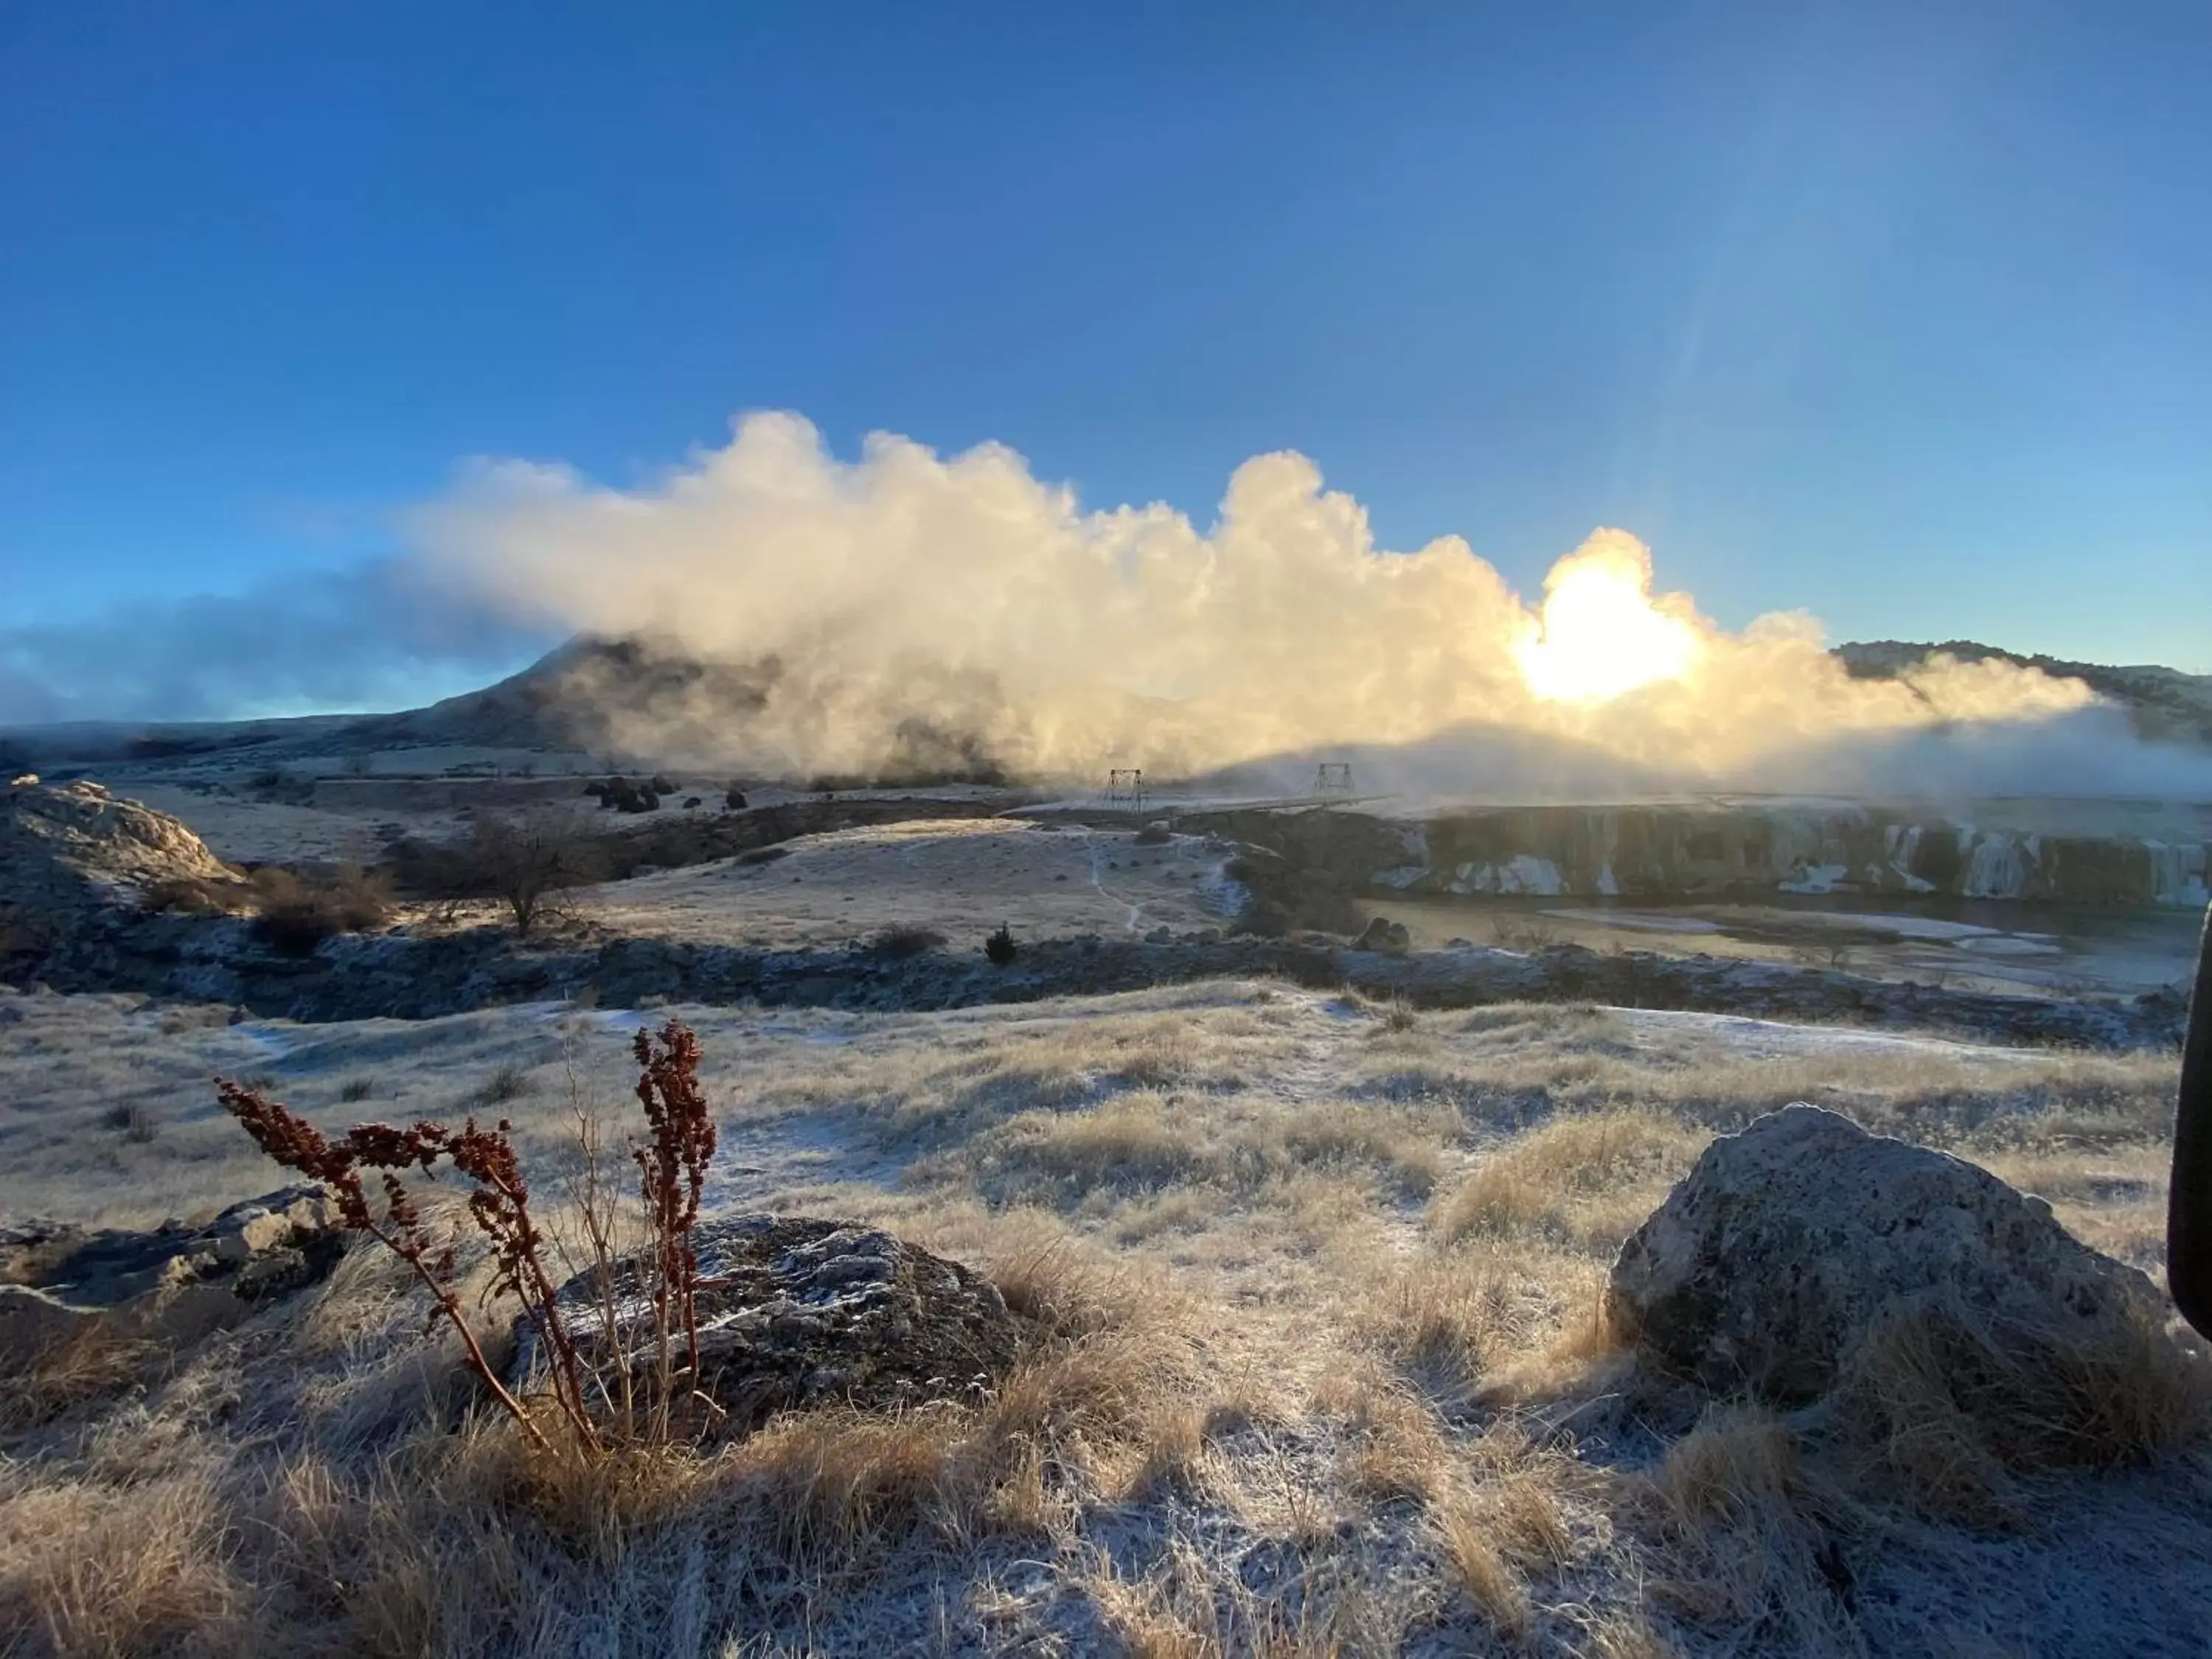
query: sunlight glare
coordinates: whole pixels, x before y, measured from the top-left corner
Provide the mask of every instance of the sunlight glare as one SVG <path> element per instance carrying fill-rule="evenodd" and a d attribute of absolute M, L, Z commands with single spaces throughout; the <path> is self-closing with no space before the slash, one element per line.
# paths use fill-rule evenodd
<path fill-rule="evenodd" d="M 1692 623 L 1653 603 L 1649 555 L 1633 538 L 1603 532 L 1583 549 L 1556 563 L 1547 578 L 1539 623 L 1516 646 L 1515 656 L 1528 686 L 1541 698 L 1565 702 L 1604 702 L 1641 685 L 1680 678 L 1692 666 L 1703 648 Z"/>

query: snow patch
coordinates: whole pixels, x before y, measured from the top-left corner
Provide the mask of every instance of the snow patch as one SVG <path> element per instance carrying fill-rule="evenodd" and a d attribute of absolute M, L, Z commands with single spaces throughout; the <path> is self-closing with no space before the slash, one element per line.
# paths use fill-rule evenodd
<path fill-rule="evenodd" d="M 1375 872 L 1369 879 L 1375 884 L 1401 891 L 1411 888 L 1431 873 L 1425 864 L 1401 866 Z"/>
<path fill-rule="evenodd" d="M 1675 934 L 1714 934 L 1724 931 L 1719 923 L 1700 918 L 1638 911 L 1618 911 L 1560 908 L 1548 913 L 1555 916 L 1626 930 Z"/>
<path fill-rule="evenodd" d="M 2033 1048 L 2008 1048 L 1940 1038 L 1888 1034 L 1840 1027 L 1802 1025 L 1746 1017 L 1698 1012 L 1609 1007 L 1606 1011 L 1612 1018 L 1638 1031 L 1693 1030 L 1710 1036 L 1730 1048 L 1755 1057 L 1881 1051 L 2003 1061 L 2038 1060 L 2046 1056 Z"/>
<path fill-rule="evenodd" d="M 1500 865 L 1468 863 L 1459 866 L 1449 890 L 1460 894 L 1480 893 L 1534 896 L 1558 896 L 1565 891 L 1566 884 L 1558 866 L 1550 860 L 1523 853 Z"/>
<path fill-rule="evenodd" d="M 2063 955 L 2063 947 L 2054 943 L 2019 936 L 1999 936 L 1961 939 L 1953 941 L 1956 947 L 1977 955 L 2014 957 Z"/>
<path fill-rule="evenodd" d="M 1800 866 L 1790 879 L 1778 884 L 1779 891 L 1803 895 L 1832 894 L 1847 881 L 1848 871 L 1844 865 Z"/>

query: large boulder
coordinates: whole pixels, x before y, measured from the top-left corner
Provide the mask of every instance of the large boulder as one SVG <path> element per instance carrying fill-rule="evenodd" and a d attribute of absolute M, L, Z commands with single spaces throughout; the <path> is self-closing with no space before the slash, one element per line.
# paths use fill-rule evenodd
<path fill-rule="evenodd" d="M 744 1432 L 782 1409 L 838 1401 L 868 1408 L 900 1408 L 934 1400 L 984 1398 L 1012 1365 L 1025 1340 L 1026 1326 L 981 1275 L 878 1229 L 829 1219 L 746 1214 L 702 1222 L 693 1232 L 702 1285 L 696 1303 L 702 1352 L 698 1389 L 726 1412 L 723 1431 Z M 558 1293 L 566 1322 L 588 1361 L 603 1363 L 606 1354 L 598 1285 L 588 1273 L 571 1279 Z M 642 1364 L 651 1331 L 631 1267 L 623 1267 L 618 1284 L 617 1343 Z M 520 1328 L 511 1379 L 522 1387 L 539 1382 L 544 1357 L 526 1320 Z"/>
<path fill-rule="evenodd" d="M 1867 1133 L 1840 1115 L 1796 1103 L 1713 1143 L 1662 1206 L 1626 1243 L 1612 1272 L 1607 1304 L 1615 1327 L 1662 1367 L 1722 1392 L 1747 1391 L 1786 1404 L 1825 1393 L 1860 1336 L 1881 1316 L 1920 1298 L 1939 1297 L 1985 1317 L 2031 1328 L 2069 1347 L 2123 1349 L 2128 1330 L 2162 1321 L 2166 1300 L 2146 1275 L 2087 1249 L 2058 1225 L 2047 1205 L 1958 1158 Z"/>
<path fill-rule="evenodd" d="M 0 1350 L 27 1354 L 101 1322 L 131 1337 L 182 1338 L 236 1322 L 259 1304 L 325 1277 L 343 1251 L 344 1239 L 333 1200 L 319 1185 L 293 1186 L 231 1206 L 203 1225 L 173 1219 L 153 1230 L 90 1230 L 72 1224 L 33 1221 L 0 1228 Z"/>

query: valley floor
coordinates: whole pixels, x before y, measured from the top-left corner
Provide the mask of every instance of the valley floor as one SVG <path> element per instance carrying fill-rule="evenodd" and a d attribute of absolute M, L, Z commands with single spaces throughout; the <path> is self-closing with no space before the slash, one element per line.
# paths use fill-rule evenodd
<path fill-rule="evenodd" d="M 1018 1653 L 2188 1654 L 2212 1648 L 2212 1469 L 2199 1443 L 2131 1471 L 2000 1471 L 1964 1486 L 1910 1477 L 1798 1424 L 1641 1376 L 1605 1332 L 1598 1299 L 1613 1255 L 1711 1138 L 1793 1098 L 1971 1159 L 2034 1193 L 2087 1243 L 2157 1270 L 2175 1061 L 1578 1004 L 1431 1012 L 1249 980 L 924 1014 L 532 1003 L 418 1022 L 246 1020 L 213 1006 L 0 991 L 0 1212 L 131 1226 L 216 1209 L 279 1183 L 213 1097 L 211 1074 L 251 1079 L 321 1122 L 507 1116 L 543 1193 L 576 1170 L 579 1116 L 626 1125 L 631 1032 L 675 1013 L 698 1030 L 723 1139 L 708 1210 L 770 1209 L 868 1220 L 989 1271 L 1013 1302 L 1048 1310 L 1061 1338 L 989 1403 L 886 1419 L 807 1413 L 701 1461 L 653 1459 L 586 1477 L 525 1457 L 512 1431 L 468 1410 L 454 1351 L 422 1334 L 425 1304 L 364 1251 L 331 1281 L 183 1356 L 95 1354 L 16 1381 L 0 1422 L 0 1652 Z"/>

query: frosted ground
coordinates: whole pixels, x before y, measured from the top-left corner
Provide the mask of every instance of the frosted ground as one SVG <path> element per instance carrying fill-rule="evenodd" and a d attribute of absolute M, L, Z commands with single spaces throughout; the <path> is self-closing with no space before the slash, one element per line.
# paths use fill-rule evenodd
<path fill-rule="evenodd" d="M 773 1210 L 873 1222 L 984 1270 L 1050 1337 L 989 1402 L 887 1416 L 810 1411 L 699 1458 L 641 1455 L 587 1468 L 534 1460 L 483 1413 L 419 1296 L 367 1250 L 319 1287 L 180 1354 L 94 1344 L 10 1378 L 0 1393 L 0 1654 L 501 1655 L 938 1652 L 1235 1654 L 2201 1653 L 2212 1640 L 2212 1477 L 2199 1437 L 2140 1468 L 1895 1467 L 1800 1423 L 1644 1374 L 1599 1317 L 1613 1257 L 1711 1139 L 1794 1098 L 1972 1159 L 2035 1194 L 2081 1239 L 2152 1273 L 2159 1268 L 2174 1056 L 2003 1046 L 1946 1035 L 1555 1002 L 1431 1011 L 1237 975 L 1170 988 L 931 1012 L 535 1000 L 419 1020 L 257 1018 L 228 1003 L 0 991 L 0 1214 L 125 1227 L 207 1215 L 280 1180 L 214 1103 L 214 1075 L 250 1080 L 322 1121 L 509 1117 L 543 1201 L 562 1228 L 581 1122 L 605 1123 L 620 1166 L 635 1030 L 677 1014 L 698 1029 L 722 1141 L 709 1211 Z M 1225 842 L 991 817 L 854 827 L 596 886 L 536 951 L 631 939 L 822 951 L 926 929 L 963 966 L 1001 921 L 1026 939 L 1202 933 L 1237 905 Z M 310 801 L 255 799 L 249 778 L 191 777 L 159 795 L 228 857 L 362 857 L 402 833 L 450 834 L 470 803 L 568 813 L 608 829 L 569 779 L 392 780 L 371 774 L 318 781 Z M 1453 926 L 1486 945 L 1575 922 L 1505 904 L 1462 908 Z M 433 935 L 476 927 L 507 950 L 495 904 L 404 905 L 394 922 Z M 1904 933 L 1899 950 L 1946 951 L 1995 936 L 1970 927 Z M 342 975 L 353 940 L 271 972 Z"/>
<path fill-rule="evenodd" d="M 2025 1474 L 1972 1522 L 1800 1455 L 1777 1419 L 1653 1395 L 1609 1347 L 1595 1300 L 1612 1255 L 1711 1135 L 1795 1097 L 1965 1156 L 2045 1196 L 2082 1238 L 2147 1268 L 2157 1266 L 2174 1062 L 2169 1055 L 2072 1054 L 1700 1015 L 1548 1005 L 1429 1013 L 1247 981 L 936 1014 L 522 1005 L 428 1021 L 301 1024 L 114 996 L 0 995 L 0 1211 L 139 1224 L 264 1191 L 273 1175 L 213 1103 L 210 1073 L 250 1076 L 325 1123 L 479 1112 L 512 1116 L 544 1189 L 573 1161 L 574 1115 L 621 1109 L 631 1031 L 676 1012 L 701 1031 L 724 1143 L 710 1208 L 776 1208 L 884 1223 L 1088 1320 L 1035 1408 L 1009 1400 L 981 1421 L 800 1419 L 583 1522 L 488 1438 L 422 1428 L 422 1400 L 451 1399 L 448 1365 L 400 1287 L 362 1258 L 318 1302 L 222 1337 L 125 1412 L 37 1429 L 0 1468 L 0 1621 L 59 1651 L 529 1652 L 1015 1652 L 2199 1653 L 2212 1621 L 2212 1470 L 2193 1452 L 2138 1473 Z"/>

